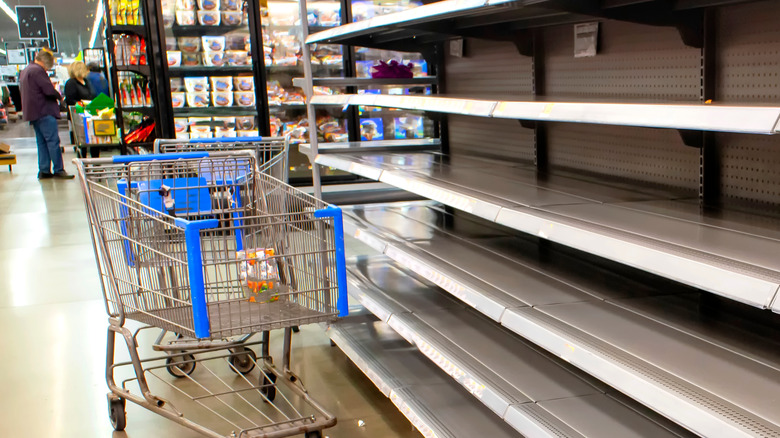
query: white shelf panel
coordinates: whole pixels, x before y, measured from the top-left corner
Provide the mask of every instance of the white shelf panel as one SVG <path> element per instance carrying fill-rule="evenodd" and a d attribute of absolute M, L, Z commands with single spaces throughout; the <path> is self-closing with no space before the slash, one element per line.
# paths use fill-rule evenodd
<path fill-rule="evenodd" d="M 331 77 L 313 78 L 313 86 L 346 87 L 352 86 L 359 87 L 392 86 L 397 86 L 412 87 L 430 85 L 436 85 L 439 79 L 435 76 L 420 76 L 422 77 L 404 78 L 378 78 L 364 77 L 358 78 L 346 77 Z M 293 78 L 293 85 L 302 88 L 306 85 L 305 78 Z"/>
<path fill-rule="evenodd" d="M 500 320 L 504 326 L 671 419 L 703 436 L 751 436 L 755 431 L 769 437 L 780 436 L 780 416 L 774 408 L 773 395 L 780 392 L 780 358 L 763 350 L 776 348 L 774 343 L 762 341 L 759 332 L 752 348 L 733 348 L 732 327 L 685 318 L 682 324 L 663 310 L 653 314 L 642 299 L 638 302 L 644 313 L 634 312 L 632 303 L 638 298 L 627 299 L 620 294 L 635 293 L 635 280 L 611 273 L 606 274 L 582 261 L 548 254 L 549 262 L 522 268 L 527 261 L 519 259 L 513 276 L 504 278 L 489 269 L 503 256 L 501 247 L 518 247 L 518 241 L 510 239 L 503 245 L 496 244 L 493 237 L 463 237 L 457 229 L 468 230 L 474 236 L 493 236 L 491 229 L 430 215 L 428 238 L 410 238 L 406 233 L 422 236 L 421 221 L 425 215 L 409 210 L 409 203 L 394 206 L 366 206 L 347 211 L 347 221 L 355 221 L 354 217 L 381 217 L 378 210 L 373 216 L 360 209 L 383 210 L 386 216 L 394 207 L 399 216 L 375 224 L 366 220 L 356 222 L 377 240 L 384 240 L 387 255 L 391 248 L 406 246 L 406 252 L 436 254 L 421 268 L 412 263 L 404 266 L 424 277 L 429 270 L 442 277 L 450 277 L 458 269 L 461 280 L 471 275 L 471 284 L 477 285 L 484 279 L 515 295 L 521 301 L 530 300 L 538 286 L 536 275 L 548 275 L 548 287 L 576 291 L 579 287 L 580 299 L 552 304 L 517 305 L 505 308 Z M 433 317 L 448 319 L 446 306 L 423 306 L 419 311 L 417 304 L 403 305 L 404 311 L 434 326 Z M 647 295 L 657 294 L 659 300 L 673 294 L 690 294 L 691 290 L 678 285 L 675 290 L 655 279 Z M 411 324 L 405 323 L 400 330 L 408 339 L 414 339 L 416 331 Z M 473 288 L 471 292 L 489 297 L 495 295 L 495 285 L 484 289 Z M 457 251 L 446 243 L 459 239 L 473 243 L 459 246 Z M 446 327 L 468 327 L 474 323 L 448 323 Z M 376 272 L 368 276 L 377 279 L 389 277 Z M 376 279 L 371 284 L 382 284 L 385 290 L 395 290 Z M 617 305 L 603 301 L 597 296 L 621 302 Z M 449 334 L 455 343 L 464 336 Z M 447 224 L 443 235 L 434 231 Z M 482 352 L 473 357 L 485 358 L 490 355 Z M 604 289 L 599 295 L 591 293 L 598 288 Z M 695 303 L 690 308 L 696 313 L 699 304 Z M 660 355 L 657 346 L 665 346 Z M 591 277 L 601 279 L 589 283 Z"/>
<path fill-rule="evenodd" d="M 321 154 L 316 159 L 317 163 L 357 173 L 514 229 L 568 246 L 757 307 L 777 309 L 776 298 L 780 284 L 780 260 L 772 255 L 780 252 L 780 242 L 774 234 L 747 234 L 739 230 L 710 225 L 706 220 L 683 219 L 629 209 L 630 202 L 619 206 L 599 203 L 598 186 L 592 185 L 593 195 L 588 199 L 582 191 L 565 188 L 555 191 L 555 186 L 537 187 L 509 180 L 494 184 L 489 170 L 480 178 L 458 176 L 465 166 L 471 166 L 479 173 L 479 164 L 459 164 L 465 160 L 449 162 L 434 154 L 426 171 L 424 154 L 415 154 L 405 161 L 402 154 L 381 155 Z M 438 179 L 438 174 L 448 174 L 450 179 Z M 741 221 L 749 222 L 749 215 Z"/>
<path fill-rule="evenodd" d="M 499 101 L 431 96 L 374 95 L 315 96 L 311 101 L 313 105 L 360 105 L 437 112 L 475 116 L 540 121 L 617 125 L 656 128 L 771 135 L 780 132 L 780 107 L 761 106 L 653 104 L 546 102 Z"/>

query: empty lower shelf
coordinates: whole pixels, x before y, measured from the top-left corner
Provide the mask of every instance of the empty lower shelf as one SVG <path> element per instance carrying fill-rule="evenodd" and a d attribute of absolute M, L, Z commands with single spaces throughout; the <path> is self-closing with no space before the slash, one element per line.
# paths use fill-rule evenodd
<path fill-rule="evenodd" d="M 377 205 L 345 209 L 346 231 L 514 332 L 701 436 L 780 436 L 780 415 L 775 408 L 780 388 L 780 347 L 776 316 L 726 301 L 727 309 L 713 317 L 700 309 L 701 291 L 559 246 L 539 245 L 542 241 L 516 234 L 488 222 L 461 213 L 451 214 L 429 201 L 389 206 Z M 386 275 L 373 275 L 375 284 L 400 290 L 393 299 L 377 300 L 374 295 L 357 292 L 368 309 L 388 321 L 405 312 L 417 315 L 431 313 L 444 306 L 445 299 L 426 300 L 408 284 L 396 288 L 398 280 Z M 770 316 L 768 324 L 760 324 L 758 320 Z"/>
<path fill-rule="evenodd" d="M 780 219 L 746 215 L 722 219 L 722 212 L 712 216 L 694 212 L 698 207 L 684 199 L 686 194 L 612 184 L 571 175 L 552 175 L 541 179 L 531 166 L 460 156 L 449 156 L 436 153 L 379 154 L 361 153 L 319 154 L 315 162 L 347 171 L 397 187 L 491 221 L 537 236 L 751 305 L 780 312 L 780 300 L 776 299 L 780 285 L 780 260 L 775 256 L 780 250 Z M 667 208 L 652 204 L 665 201 Z"/>
<path fill-rule="evenodd" d="M 525 436 L 573 437 L 634 436 L 674 436 L 687 435 L 656 416 L 649 418 L 636 412 L 638 406 L 627 406 L 610 397 L 611 389 L 593 382 L 572 367 L 545 354 L 483 317 L 447 296 L 431 285 L 416 278 L 382 257 L 356 259 L 350 269 L 350 290 L 379 315 L 394 329 L 496 414 Z M 577 416 L 575 411 L 589 405 L 591 415 L 586 417 Z"/>
<path fill-rule="evenodd" d="M 330 326 L 328 332 L 332 340 L 377 387 L 386 397 L 390 398 L 396 406 L 425 437 L 458 438 L 469 438 L 480 436 L 500 438 L 518 437 L 513 429 L 471 396 L 384 323 L 369 315 L 358 315 L 349 317 Z"/>

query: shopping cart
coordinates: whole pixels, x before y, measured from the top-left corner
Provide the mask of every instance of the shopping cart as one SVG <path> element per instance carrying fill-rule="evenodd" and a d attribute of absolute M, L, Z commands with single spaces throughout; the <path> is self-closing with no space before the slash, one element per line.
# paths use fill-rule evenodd
<path fill-rule="evenodd" d="M 288 181 L 288 155 L 290 139 L 289 135 L 282 137 L 248 137 L 226 138 L 208 138 L 184 140 L 170 139 L 157 139 L 154 143 L 154 153 L 164 154 L 203 151 L 210 152 L 248 150 L 254 152 L 260 171 L 268 174 L 284 182 Z"/>
<path fill-rule="evenodd" d="M 282 437 L 302 433 L 309 437 L 320 437 L 322 429 L 335 425 L 336 419 L 312 399 L 290 367 L 292 326 L 331 321 L 347 313 L 346 279 L 341 211 L 260 172 L 253 153 L 246 151 L 117 156 L 110 159 L 75 160 L 83 191 L 109 322 L 107 346 L 107 374 L 109 413 L 114 429 L 124 430 L 126 399 L 209 437 Z M 283 368 L 277 369 L 269 352 L 269 330 L 284 329 Z M 141 359 L 142 330 L 163 329 L 152 345 L 165 353 Z M 131 360 L 117 363 L 114 354 L 116 333 L 124 338 Z M 117 384 L 115 376 L 119 369 L 128 370 L 130 377 Z M 141 326 L 133 331 L 126 325 L 130 319 Z M 262 333 L 262 340 L 251 340 L 253 333 Z M 262 349 L 259 358 L 254 347 Z"/>

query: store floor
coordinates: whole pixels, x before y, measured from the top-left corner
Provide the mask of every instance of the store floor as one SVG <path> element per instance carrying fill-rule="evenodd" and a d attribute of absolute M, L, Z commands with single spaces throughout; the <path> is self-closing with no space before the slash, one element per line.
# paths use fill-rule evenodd
<path fill-rule="evenodd" d="M 78 181 L 37 180 L 36 149 L 32 130 L 27 124 L 17 123 L 0 132 L 0 141 L 11 144 L 20 163 L 10 173 L 7 166 L 0 167 L 0 394 L 0 437 L 126 437 L 137 438 L 202 436 L 129 403 L 127 409 L 128 426 L 125 433 L 114 432 L 107 419 L 105 373 L 106 318 Z M 338 417 L 338 425 L 323 434 L 333 438 L 370 437 L 415 437 L 420 436 L 399 412 L 337 348 L 330 347 L 328 339 L 319 326 L 305 326 L 293 339 L 293 365 L 312 395 Z M 66 170 L 74 172 L 72 147 L 66 147 Z M 60 133 L 64 141 L 68 134 Z"/>

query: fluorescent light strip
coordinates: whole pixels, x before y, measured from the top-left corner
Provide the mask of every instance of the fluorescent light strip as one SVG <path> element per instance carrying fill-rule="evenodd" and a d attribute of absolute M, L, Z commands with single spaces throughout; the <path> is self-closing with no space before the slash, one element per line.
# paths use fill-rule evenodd
<path fill-rule="evenodd" d="M 0 9 L 2 9 L 14 22 L 14 23 L 18 24 L 18 19 L 16 14 L 14 10 L 13 10 L 8 6 L 4 0 L 0 0 Z"/>
<path fill-rule="evenodd" d="M 95 19 L 93 25 L 92 32 L 90 40 L 89 48 L 95 47 L 95 43 L 97 38 L 100 25 L 104 15 L 103 10 L 103 0 L 97 0 L 97 8 L 95 14 Z"/>
<path fill-rule="evenodd" d="M 5 55 L 8 53 L 3 49 L 0 49 L 0 54 Z"/>

